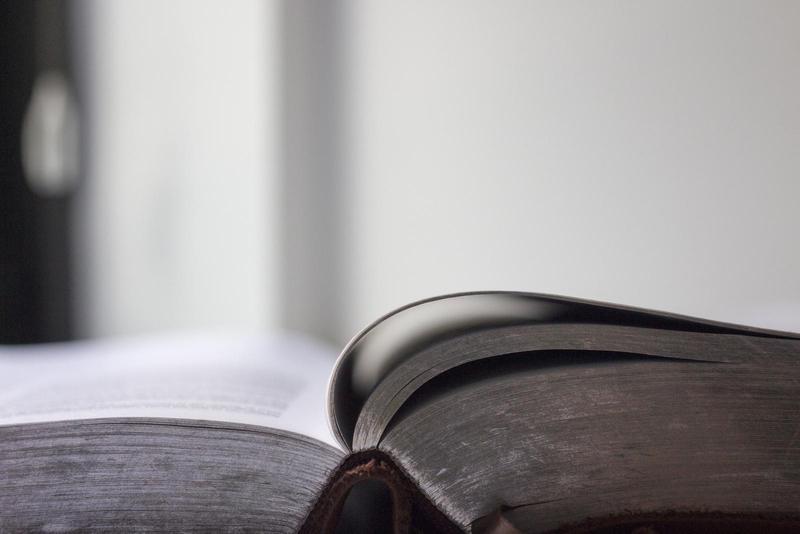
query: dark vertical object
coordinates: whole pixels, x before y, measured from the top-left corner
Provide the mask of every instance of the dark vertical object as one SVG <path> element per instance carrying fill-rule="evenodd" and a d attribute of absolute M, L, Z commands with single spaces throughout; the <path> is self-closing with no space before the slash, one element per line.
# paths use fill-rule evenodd
<path fill-rule="evenodd" d="M 345 285 L 344 267 L 349 241 L 346 232 L 345 207 L 349 186 L 343 159 L 343 144 L 347 131 L 345 102 L 347 73 L 345 50 L 347 32 L 344 26 L 347 19 L 346 6 L 340 1 L 320 2 L 299 0 L 283 2 L 282 38 L 282 135 L 283 149 L 281 214 L 284 231 L 281 252 L 281 320 L 285 328 L 307 332 L 336 343 L 344 343 L 339 323 L 348 289 Z"/>
<path fill-rule="evenodd" d="M 50 0 L 33 2 L 1 2 L 0 7 L 0 118 L 0 343 L 23 343 L 61 340 L 70 338 L 69 199 L 67 194 L 43 194 L 34 192 L 26 179 L 22 156 L 23 126 L 37 78 L 42 72 L 57 71 L 69 80 L 69 70 L 66 31 L 66 13 L 70 3 Z"/>

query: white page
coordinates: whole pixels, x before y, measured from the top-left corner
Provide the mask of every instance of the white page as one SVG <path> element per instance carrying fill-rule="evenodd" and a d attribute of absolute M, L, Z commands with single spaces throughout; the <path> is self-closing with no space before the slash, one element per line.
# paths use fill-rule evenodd
<path fill-rule="evenodd" d="M 26 347 L 0 347 L 0 425 L 110 417 L 151 417 L 196 419 L 250 424 L 283 429 L 307 435 L 331 444 L 336 444 L 328 429 L 325 407 L 326 386 L 336 355 L 333 350 L 299 337 L 272 337 L 221 335 L 191 335 L 121 340 L 76 342 Z"/>

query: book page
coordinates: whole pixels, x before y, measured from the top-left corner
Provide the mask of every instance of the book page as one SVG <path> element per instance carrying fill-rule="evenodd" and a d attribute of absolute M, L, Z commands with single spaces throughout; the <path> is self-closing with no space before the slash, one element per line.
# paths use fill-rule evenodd
<path fill-rule="evenodd" d="M 335 351 L 312 341 L 298 337 L 271 337 L 224 335 L 191 335 L 123 340 L 91 341 L 24 347 L 0 347 L 0 425 L 110 417 L 182 418 L 250 424 L 294 431 L 334 445 L 325 414 L 326 384 L 335 360 Z"/>

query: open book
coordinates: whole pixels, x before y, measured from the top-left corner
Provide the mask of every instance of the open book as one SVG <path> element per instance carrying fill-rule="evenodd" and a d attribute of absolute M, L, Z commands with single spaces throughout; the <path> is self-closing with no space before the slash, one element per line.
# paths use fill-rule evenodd
<path fill-rule="evenodd" d="M 445 296 L 415 303 L 384 316 L 355 337 L 337 359 L 325 348 L 304 339 L 207 338 L 169 341 L 85 342 L 65 346 L 0 349 L 0 531 L 139 530 L 253 530 L 269 532 L 516 532 L 632 532 L 641 527 L 664 532 L 746 530 L 796 531 L 800 526 L 800 336 L 592 302 L 526 293 L 474 293 Z"/>

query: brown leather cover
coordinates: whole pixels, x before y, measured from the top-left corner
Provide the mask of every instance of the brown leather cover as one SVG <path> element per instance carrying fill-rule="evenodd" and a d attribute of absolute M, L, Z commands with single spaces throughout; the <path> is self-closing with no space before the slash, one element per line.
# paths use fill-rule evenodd
<path fill-rule="evenodd" d="M 460 533 L 460 529 L 429 501 L 404 471 L 386 454 L 377 450 L 367 450 L 352 454 L 337 468 L 305 522 L 300 531 L 301 534 L 331 533 L 335 531 L 345 499 L 354 485 L 365 480 L 377 480 L 386 484 L 392 496 L 392 515 L 393 533 L 398 534 L 423 533 L 433 532 L 445 534 Z"/>

